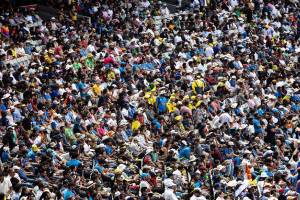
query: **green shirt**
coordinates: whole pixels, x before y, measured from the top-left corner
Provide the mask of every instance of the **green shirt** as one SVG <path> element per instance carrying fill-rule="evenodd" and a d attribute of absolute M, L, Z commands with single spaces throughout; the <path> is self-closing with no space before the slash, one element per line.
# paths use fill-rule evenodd
<path fill-rule="evenodd" d="M 85 61 L 85 65 L 89 68 L 94 68 L 95 67 L 95 63 L 93 59 L 91 58 L 87 58 Z"/>
<path fill-rule="evenodd" d="M 73 68 L 77 71 L 81 68 L 82 65 L 80 64 L 82 63 L 76 62 L 73 64 Z"/>

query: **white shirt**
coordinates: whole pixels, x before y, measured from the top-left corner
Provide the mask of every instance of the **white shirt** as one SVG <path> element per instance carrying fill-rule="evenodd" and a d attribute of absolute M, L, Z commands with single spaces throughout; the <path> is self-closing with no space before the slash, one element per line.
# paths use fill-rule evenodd
<path fill-rule="evenodd" d="M 231 116 L 227 113 L 222 113 L 220 116 L 219 120 L 222 125 L 225 123 L 227 123 L 227 125 L 229 125 L 231 120 Z"/>
<path fill-rule="evenodd" d="M 198 66 L 198 70 L 201 72 L 203 72 L 207 71 L 207 65 L 206 64 L 202 65 L 201 62 Z"/>
<path fill-rule="evenodd" d="M 135 137 L 137 139 L 139 146 L 144 147 L 142 148 L 146 148 L 147 144 L 146 146 L 146 141 L 144 136 L 143 135 L 139 135 Z"/>
<path fill-rule="evenodd" d="M 197 197 L 194 195 L 189 199 L 192 200 L 206 200 L 206 197 L 203 196 Z"/>
<path fill-rule="evenodd" d="M 111 119 L 111 117 L 107 122 L 107 123 L 109 126 L 113 126 L 116 127 L 117 125 L 117 121 L 115 119 Z"/>
<path fill-rule="evenodd" d="M 176 35 L 174 39 L 174 41 L 176 44 L 182 41 L 182 40 L 181 36 L 177 35 Z"/>
<path fill-rule="evenodd" d="M 41 195 L 42 197 L 43 191 L 39 189 L 38 189 L 36 192 L 36 199 L 40 199 Z"/>
<path fill-rule="evenodd" d="M 234 92 L 237 88 L 237 85 L 233 86 L 231 85 L 229 81 L 226 81 L 225 86 L 230 92 Z"/>
<path fill-rule="evenodd" d="M 4 194 L 5 195 L 9 195 L 8 193 L 11 187 L 12 187 L 11 180 L 10 182 L 9 177 L 4 177 L 4 178 L 3 182 L 0 182 L 0 193 Z"/>
<path fill-rule="evenodd" d="M 16 53 L 19 55 L 25 55 L 26 54 L 24 48 L 22 47 L 20 47 L 16 49 Z"/>
<path fill-rule="evenodd" d="M 142 6 L 145 8 L 148 8 L 150 5 L 149 1 L 144 1 L 146 2 L 142 2 Z"/>
<path fill-rule="evenodd" d="M 254 99 L 255 105 L 260 106 L 261 104 L 261 99 L 259 97 L 255 96 L 254 95 L 253 101 Z"/>
<path fill-rule="evenodd" d="M 230 0 L 230 5 L 233 7 L 239 6 L 237 5 L 239 4 L 237 0 Z"/>
<path fill-rule="evenodd" d="M 39 145 L 41 144 L 41 140 L 42 140 L 41 136 L 39 136 L 34 140 L 34 144 Z"/>
<path fill-rule="evenodd" d="M 96 52 L 96 50 L 94 46 L 95 45 L 90 44 L 90 46 L 89 44 L 86 50 L 87 52 L 88 53 Z"/>
<path fill-rule="evenodd" d="M 84 146 L 84 152 L 87 153 L 90 151 L 90 145 L 86 144 L 85 142 L 83 148 Z"/>
<path fill-rule="evenodd" d="M 162 9 L 161 8 L 161 13 L 162 17 L 163 15 L 168 16 L 170 15 L 170 12 L 168 8 L 166 7 Z"/>
<path fill-rule="evenodd" d="M 214 51 L 212 47 L 208 46 L 205 50 L 205 53 L 206 57 L 210 57 L 214 55 Z"/>
<path fill-rule="evenodd" d="M 112 17 L 113 13 L 113 12 L 110 8 L 107 12 L 107 13 L 110 19 Z"/>
<path fill-rule="evenodd" d="M 12 192 L 14 193 L 11 195 L 11 200 L 19 200 L 21 195 L 21 193 Z"/>
<path fill-rule="evenodd" d="M 211 122 L 211 126 L 214 128 L 219 128 L 220 126 L 220 117 L 216 115 Z"/>
<path fill-rule="evenodd" d="M 25 18 L 28 22 L 33 23 L 33 17 L 30 15 L 26 16 Z"/>
<path fill-rule="evenodd" d="M 174 189 L 166 189 L 163 195 L 163 198 L 166 200 L 178 200 L 178 199 L 173 190 Z"/>

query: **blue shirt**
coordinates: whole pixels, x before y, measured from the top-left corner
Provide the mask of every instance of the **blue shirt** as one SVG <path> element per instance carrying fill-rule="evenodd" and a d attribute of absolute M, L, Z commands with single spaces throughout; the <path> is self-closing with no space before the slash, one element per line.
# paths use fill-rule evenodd
<path fill-rule="evenodd" d="M 81 163 L 80 161 L 76 159 L 71 159 L 73 160 L 70 160 L 66 162 L 66 166 L 71 167 L 77 167 L 82 164 Z"/>
<path fill-rule="evenodd" d="M 157 106 L 158 110 L 159 113 L 166 112 L 167 109 L 166 104 L 168 101 L 169 100 L 165 97 L 158 97 L 156 101 L 157 102 Z"/>
<path fill-rule="evenodd" d="M 7 106 L 4 104 L 3 104 L 0 106 L 0 110 L 5 111 L 7 110 Z"/>
<path fill-rule="evenodd" d="M 191 149 L 191 148 L 187 146 L 185 147 L 184 147 L 179 150 L 179 158 L 183 158 L 190 159 Z"/>
<path fill-rule="evenodd" d="M 36 154 L 34 151 L 30 150 L 27 154 L 27 157 L 33 160 L 35 160 Z"/>
<path fill-rule="evenodd" d="M 75 193 L 72 191 L 68 189 L 65 189 L 63 192 L 63 196 L 64 200 L 66 200 L 70 199 L 70 198 L 75 196 Z"/>
<path fill-rule="evenodd" d="M 297 104 L 293 104 L 291 107 L 292 110 L 296 112 L 300 110 L 300 108 Z"/>
<path fill-rule="evenodd" d="M 261 108 L 260 107 L 257 111 L 257 113 L 259 116 L 263 116 L 265 112 L 265 110 Z"/>
<path fill-rule="evenodd" d="M 194 188 L 201 188 L 202 184 L 200 180 L 196 181 L 194 183 Z"/>
<path fill-rule="evenodd" d="M 130 129 L 126 129 L 126 131 L 125 131 L 127 135 L 127 137 L 131 137 L 132 135 L 132 130 Z"/>
<path fill-rule="evenodd" d="M 23 169 L 19 169 L 18 172 L 19 177 L 24 180 L 27 181 L 28 179 L 28 178 L 26 174 Z"/>
<path fill-rule="evenodd" d="M 225 158 L 225 159 L 229 159 L 231 158 L 227 158 L 226 155 L 233 153 L 233 150 L 230 148 L 224 148 L 222 151 Z"/>
<path fill-rule="evenodd" d="M 261 125 L 259 120 L 254 118 L 252 122 L 253 122 L 254 130 L 255 128 L 255 133 L 261 133 L 262 131 Z"/>
<path fill-rule="evenodd" d="M 103 173 L 102 172 L 104 168 L 103 166 L 98 166 L 100 165 L 96 164 L 95 168 L 95 170 L 96 168 L 99 173 Z"/>
<path fill-rule="evenodd" d="M 128 110 L 128 114 L 131 120 L 132 118 L 133 120 L 134 115 L 136 111 L 135 107 L 134 106 L 130 106 Z"/>
<path fill-rule="evenodd" d="M 106 145 L 105 150 L 105 152 L 109 155 L 111 155 L 113 151 L 112 147 L 108 145 Z"/>
<path fill-rule="evenodd" d="M 22 120 L 22 116 L 20 112 L 20 110 L 15 108 L 14 112 L 13 113 L 13 119 L 17 122 L 21 121 Z"/>
<path fill-rule="evenodd" d="M 241 158 L 239 157 L 235 157 L 234 160 L 234 162 L 236 166 L 240 166 L 241 162 Z"/>

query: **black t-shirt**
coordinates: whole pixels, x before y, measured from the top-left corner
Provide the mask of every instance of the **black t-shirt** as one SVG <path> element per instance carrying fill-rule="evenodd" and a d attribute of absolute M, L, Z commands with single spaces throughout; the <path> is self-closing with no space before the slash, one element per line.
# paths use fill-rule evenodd
<path fill-rule="evenodd" d="M 275 132 L 273 130 L 274 126 L 272 125 L 268 125 L 266 130 L 267 132 L 267 134 L 265 138 L 264 137 L 265 142 L 271 144 L 271 145 L 275 145 L 276 143 Z"/>
<path fill-rule="evenodd" d="M 101 106 L 105 106 L 108 102 L 108 96 L 106 95 L 101 96 L 99 97 L 98 106 L 100 107 Z"/>

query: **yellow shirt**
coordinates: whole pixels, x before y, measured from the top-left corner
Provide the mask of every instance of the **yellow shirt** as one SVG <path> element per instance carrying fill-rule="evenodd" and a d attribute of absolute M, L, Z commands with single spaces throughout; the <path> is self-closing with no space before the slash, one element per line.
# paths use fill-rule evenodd
<path fill-rule="evenodd" d="M 156 103 L 156 97 L 152 94 L 151 90 L 150 92 L 146 92 L 144 98 L 147 99 L 148 103 L 148 104 L 153 105 Z"/>
<path fill-rule="evenodd" d="M 112 71 L 108 73 L 108 79 L 109 81 L 115 79 L 115 73 Z"/>
<path fill-rule="evenodd" d="M 100 95 L 101 91 L 101 86 L 97 84 L 94 84 L 92 88 L 93 93 L 96 95 Z"/>
<path fill-rule="evenodd" d="M 195 107 L 192 103 L 189 103 L 188 108 L 192 110 L 196 108 Z"/>
<path fill-rule="evenodd" d="M 196 92 L 196 87 L 199 87 L 203 90 L 205 86 L 205 84 L 202 80 L 198 79 L 199 80 L 195 80 L 192 84 L 192 89 L 195 94 Z"/>
<path fill-rule="evenodd" d="M 44 56 L 46 62 L 49 64 L 53 63 L 53 59 L 47 54 Z"/>
<path fill-rule="evenodd" d="M 197 102 L 195 106 L 197 108 L 201 105 L 202 101 L 201 100 L 197 101 Z"/>
<path fill-rule="evenodd" d="M 153 92 L 157 90 L 156 84 L 151 90 L 151 92 Z"/>
<path fill-rule="evenodd" d="M 16 49 L 12 49 L 11 52 L 12 50 L 12 54 L 13 58 L 17 58 L 17 54 Z"/>
<path fill-rule="evenodd" d="M 169 112 L 170 113 L 175 112 L 176 108 L 176 104 L 173 102 L 172 102 L 169 100 L 166 105 Z"/>
<path fill-rule="evenodd" d="M 141 125 L 139 121 L 137 120 L 136 120 L 132 122 L 132 131 L 135 131 L 139 129 Z"/>
<path fill-rule="evenodd" d="M 195 59 L 197 63 L 200 63 L 201 61 L 201 57 L 199 56 L 195 56 Z"/>

